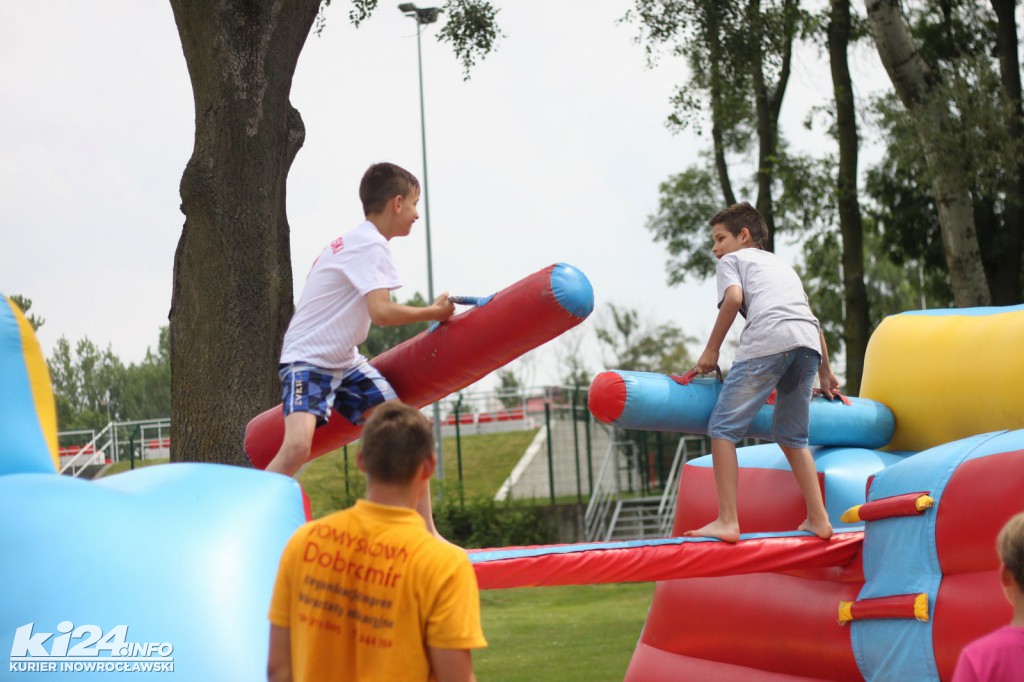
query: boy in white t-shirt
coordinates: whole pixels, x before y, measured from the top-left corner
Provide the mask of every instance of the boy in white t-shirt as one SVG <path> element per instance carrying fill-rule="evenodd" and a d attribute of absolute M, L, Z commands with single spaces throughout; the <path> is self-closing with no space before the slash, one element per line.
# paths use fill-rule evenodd
<path fill-rule="evenodd" d="M 352 423 L 361 424 L 367 411 L 377 404 L 397 397 L 390 385 L 356 349 L 367 337 L 370 325 L 393 326 L 422 321 L 446 321 L 455 310 L 445 291 L 429 306 L 418 307 L 399 304 L 391 300 L 390 291 L 402 285 L 387 242 L 392 238 L 407 236 L 418 217 L 419 184 L 414 175 L 392 163 L 378 163 L 367 169 L 358 188 L 366 220 L 328 245 L 313 264 L 298 305 L 284 337 L 280 372 L 285 419 L 285 434 L 281 448 L 266 470 L 293 476 L 308 459 L 315 427 L 325 424 L 333 408 Z M 433 531 L 428 496 L 425 517 Z"/>
<path fill-rule="evenodd" d="M 763 249 L 768 230 L 760 213 L 745 201 L 723 210 L 711 219 L 713 251 L 717 259 L 719 313 L 708 342 L 696 366 L 702 372 L 716 371 L 721 346 L 738 312 L 746 318 L 737 354 L 709 423 L 719 513 L 715 520 L 702 528 L 684 533 L 689 536 L 706 536 L 736 543 L 740 535 L 737 507 L 738 467 L 735 444 L 742 438 L 773 389 L 778 389 L 771 434 L 786 456 L 807 504 L 807 519 L 798 527 L 827 540 L 833 532 L 825 509 L 813 458 L 808 447 L 809 408 L 815 372 L 825 395 L 831 400 L 839 384 L 831 369 L 825 341 L 817 318 L 812 314 L 798 274 L 774 254 Z"/>

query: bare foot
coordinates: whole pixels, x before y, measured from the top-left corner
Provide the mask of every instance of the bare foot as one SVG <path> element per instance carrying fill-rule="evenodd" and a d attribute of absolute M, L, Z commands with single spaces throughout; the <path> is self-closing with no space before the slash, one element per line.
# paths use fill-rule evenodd
<path fill-rule="evenodd" d="M 813 522 L 807 519 L 801 523 L 797 530 L 802 531 L 808 531 L 820 538 L 827 540 L 833 535 L 833 528 L 827 519 L 820 521 Z"/>
<path fill-rule="evenodd" d="M 683 536 L 690 537 L 705 537 L 716 538 L 725 542 L 734 543 L 738 541 L 740 536 L 740 532 L 738 524 L 729 524 L 716 519 L 716 520 L 699 529 L 684 532 Z"/>

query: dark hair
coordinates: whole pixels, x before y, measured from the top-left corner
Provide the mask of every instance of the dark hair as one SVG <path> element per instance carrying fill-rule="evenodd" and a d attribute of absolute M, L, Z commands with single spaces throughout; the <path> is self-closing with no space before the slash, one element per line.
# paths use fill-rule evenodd
<path fill-rule="evenodd" d="M 413 174 L 394 164 L 382 162 L 370 166 L 364 174 L 359 187 L 359 196 L 362 203 L 365 216 L 381 212 L 392 198 L 399 195 L 406 197 L 415 189 L 419 189 L 419 182 Z"/>
<path fill-rule="evenodd" d="M 747 228 L 753 240 L 759 248 L 764 249 L 767 243 L 768 235 L 767 225 L 759 212 L 747 202 L 741 202 L 732 205 L 716 214 L 709 222 L 710 226 L 721 225 L 732 234 L 738 237 L 743 228 Z"/>
<path fill-rule="evenodd" d="M 1024 591 L 1024 513 L 1019 513 L 1010 519 L 999 533 L 997 540 L 997 550 L 1001 561 L 1009 570 L 1020 589 Z"/>
<path fill-rule="evenodd" d="M 369 418 L 363 430 L 361 446 L 363 461 L 367 474 L 371 479 L 382 483 L 401 484 L 411 482 L 423 461 L 428 460 L 433 452 L 433 439 L 429 422 L 419 410 L 397 401 L 390 401 L 377 406 Z"/>

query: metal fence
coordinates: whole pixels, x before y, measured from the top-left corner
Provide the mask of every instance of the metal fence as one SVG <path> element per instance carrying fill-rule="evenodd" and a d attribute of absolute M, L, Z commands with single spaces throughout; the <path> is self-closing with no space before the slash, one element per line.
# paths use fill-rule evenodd
<path fill-rule="evenodd" d="M 98 431 L 89 429 L 59 432 L 58 437 L 58 451 L 60 462 L 60 473 L 79 477 L 88 467 L 97 467 L 127 459 L 155 459 L 168 458 L 170 450 L 170 419 L 158 419 L 111 422 Z"/>
<path fill-rule="evenodd" d="M 598 422 L 587 409 L 587 389 L 582 387 L 541 387 L 514 394 L 488 393 L 462 395 L 449 399 L 443 423 L 443 434 L 456 438 L 456 453 L 445 451 L 448 468 L 447 479 L 452 480 L 457 473 L 451 465 L 454 456 L 456 470 L 461 468 L 457 460 L 460 440 L 464 435 L 487 432 L 491 429 L 538 428 L 537 435 L 498 491 L 496 500 L 509 499 L 585 503 L 592 497 L 602 465 L 613 469 L 614 490 L 621 495 L 655 495 L 674 485 L 673 464 L 683 438 L 682 434 L 622 430 Z M 691 435 L 687 456 L 706 453 L 706 444 L 694 443 Z M 503 422 L 494 418 L 496 412 L 509 416 Z"/>
<path fill-rule="evenodd" d="M 598 422 L 588 410 L 586 387 L 537 387 L 515 392 L 465 392 L 448 397 L 441 403 L 442 435 L 451 440 L 444 453 L 445 480 L 462 482 L 461 440 L 472 435 L 509 431 L 538 429 L 535 437 L 498 490 L 496 500 L 528 500 L 551 503 L 586 503 L 591 500 L 602 466 L 611 470 L 604 482 L 617 495 L 655 496 L 675 486 L 674 465 L 677 469 L 683 434 L 620 430 Z M 77 475 L 87 466 L 130 459 L 153 459 L 170 457 L 169 419 L 112 422 L 99 431 L 89 430 L 59 433 L 61 472 Z M 690 442 L 684 459 L 707 451 L 689 437 Z"/>

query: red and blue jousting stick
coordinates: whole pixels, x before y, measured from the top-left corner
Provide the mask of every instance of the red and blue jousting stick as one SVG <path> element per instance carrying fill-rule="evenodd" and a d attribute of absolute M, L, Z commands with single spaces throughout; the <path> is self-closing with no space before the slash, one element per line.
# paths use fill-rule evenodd
<path fill-rule="evenodd" d="M 721 391 L 722 381 L 708 377 L 676 376 L 621 370 L 610 370 L 599 373 L 591 383 L 588 399 L 588 406 L 592 414 L 601 422 L 627 429 L 707 434 L 709 420 Z M 811 400 L 809 417 L 809 445 L 845 447 L 882 448 L 892 439 L 895 423 L 893 412 L 886 406 L 873 400 L 843 397 L 833 402 L 821 396 Z M 750 437 L 771 440 L 774 405 L 767 404 L 761 408 L 747 432 Z"/>
<path fill-rule="evenodd" d="M 547 267 L 488 297 L 453 297 L 453 302 L 474 306 L 375 357 L 369 362 L 390 382 L 402 402 L 419 407 L 428 405 L 475 382 L 530 350 L 547 342 L 582 322 L 594 309 L 593 287 L 582 272 L 571 265 L 560 263 Z M 283 440 L 284 424 L 282 408 L 278 405 L 258 415 L 247 425 L 244 444 L 245 452 L 254 467 L 265 469 L 276 454 Z M 310 454 L 311 460 L 357 439 L 362 429 L 333 412 L 329 422 L 315 431 Z"/>

